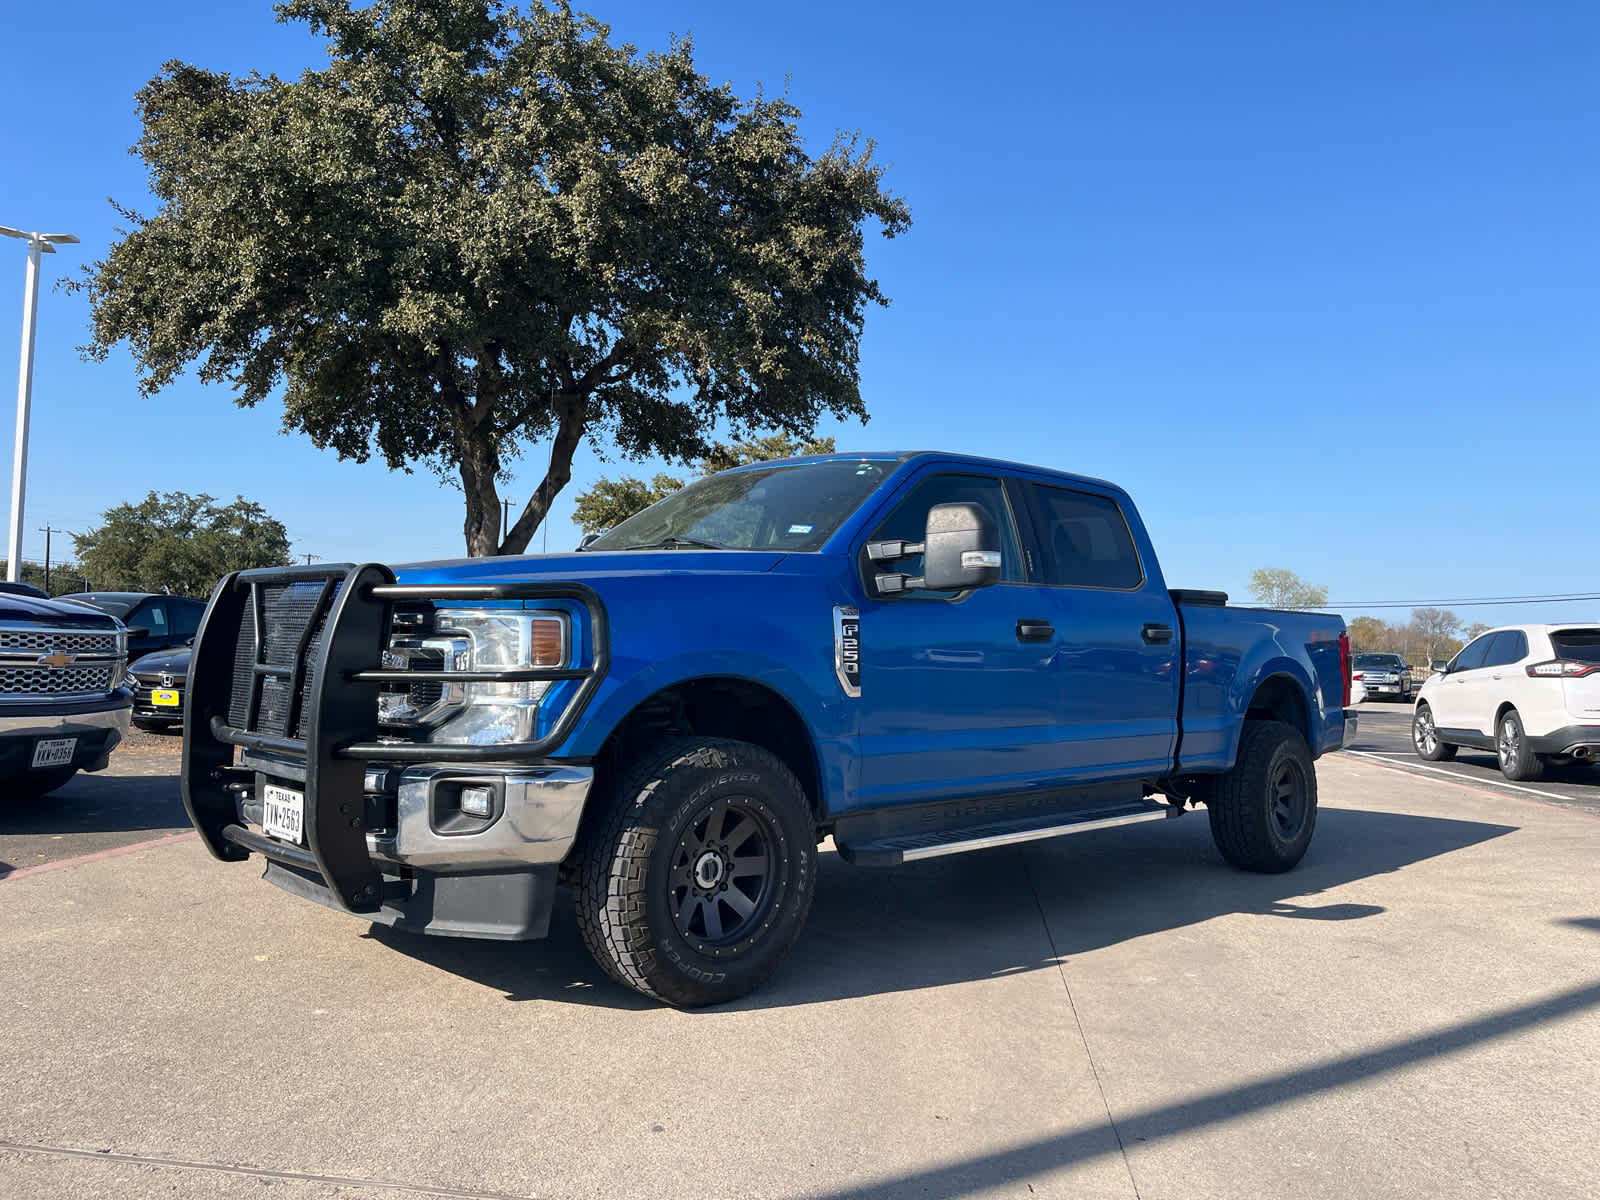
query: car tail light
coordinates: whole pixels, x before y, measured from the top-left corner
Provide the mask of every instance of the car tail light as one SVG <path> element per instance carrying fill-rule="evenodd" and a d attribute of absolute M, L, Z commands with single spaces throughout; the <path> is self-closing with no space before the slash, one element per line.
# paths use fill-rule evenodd
<path fill-rule="evenodd" d="M 1347 707 L 1351 704 L 1352 686 L 1352 669 L 1351 646 L 1348 632 L 1341 632 L 1339 639 L 1341 674 L 1343 682 L 1342 693 L 1342 707 Z"/>
<path fill-rule="evenodd" d="M 1600 664 L 1569 660 L 1551 660 L 1543 662 L 1531 664 L 1526 667 L 1526 674 L 1531 677 L 1540 678 L 1577 678 L 1600 672 Z"/>
<path fill-rule="evenodd" d="M 1363 672 L 1353 672 L 1351 676 L 1352 681 L 1359 681 L 1363 679 Z"/>

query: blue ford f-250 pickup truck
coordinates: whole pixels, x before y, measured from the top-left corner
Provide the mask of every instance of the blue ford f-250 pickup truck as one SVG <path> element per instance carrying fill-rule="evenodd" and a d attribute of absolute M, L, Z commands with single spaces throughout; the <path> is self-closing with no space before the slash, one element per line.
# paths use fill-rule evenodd
<path fill-rule="evenodd" d="M 1169 591 L 1130 497 L 1101 481 L 954 454 L 837 455 L 760 464 L 702 479 L 568 555 L 239 572 L 220 581 L 195 644 L 186 716 L 182 789 L 192 821 L 220 860 L 264 856 L 268 879 L 293 892 L 401 929 L 520 940 L 545 934 L 556 887 L 572 886 L 582 933 L 600 964 L 621 983 L 679 1006 L 719 1003 L 751 991 L 773 972 L 805 921 L 816 876 L 816 846 L 829 834 L 845 861 L 879 866 L 1118 824 L 1171 818 L 1204 803 L 1222 857 L 1246 870 L 1286 871 L 1306 852 L 1316 821 L 1315 759 L 1347 738 L 1348 640 L 1336 615 L 1229 608 L 1220 593 Z"/>

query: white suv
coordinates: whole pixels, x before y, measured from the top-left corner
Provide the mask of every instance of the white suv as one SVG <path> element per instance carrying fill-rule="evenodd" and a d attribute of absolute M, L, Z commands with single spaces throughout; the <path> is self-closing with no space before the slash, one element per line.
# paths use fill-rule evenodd
<path fill-rule="evenodd" d="M 1433 762 L 1453 758 L 1459 745 L 1497 752 L 1501 771 L 1512 780 L 1537 780 L 1551 757 L 1587 762 L 1600 761 L 1600 625 L 1539 625 L 1504 626 L 1483 634 L 1461 650 L 1442 672 L 1431 677 L 1419 691 L 1412 726 L 1413 743 L 1419 757 Z"/>

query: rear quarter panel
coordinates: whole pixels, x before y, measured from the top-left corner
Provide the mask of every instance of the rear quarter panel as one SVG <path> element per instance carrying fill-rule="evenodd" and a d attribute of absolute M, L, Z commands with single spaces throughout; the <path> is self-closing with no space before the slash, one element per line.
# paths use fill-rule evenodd
<path fill-rule="evenodd" d="M 1343 687 L 1339 639 L 1346 626 L 1337 615 L 1258 609 L 1181 605 L 1180 611 L 1185 633 L 1185 674 L 1179 766 L 1181 771 L 1216 771 L 1230 769 L 1236 756 L 1245 713 L 1258 689 L 1271 678 L 1282 676 L 1299 688 L 1306 710 L 1306 737 L 1314 757 L 1339 746 L 1343 735 Z"/>

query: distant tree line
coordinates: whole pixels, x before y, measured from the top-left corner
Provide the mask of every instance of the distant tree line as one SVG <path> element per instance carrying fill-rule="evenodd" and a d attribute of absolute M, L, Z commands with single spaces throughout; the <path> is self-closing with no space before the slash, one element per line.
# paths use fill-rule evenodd
<path fill-rule="evenodd" d="M 241 497 L 223 506 L 208 495 L 150 492 L 143 501 L 118 504 L 104 511 L 98 524 L 73 537 L 77 562 L 53 562 L 47 575 L 42 563 L 22 561 L 20 579 L 54 595 L 88 591 L 136 591 L 207 597 L 220 577 L 235 570 L 288 565 L 290 541 L 283 523 L 270 516 L 261 505 Z M 7 565 L 0 559 L 0 575 Z"/>
<path fill-rule="evenodd" d="M 1482 623 L 1464 624 L 1452 610 L 1425 607 L 1412 610 L 1410 620 L 1391 622 L 1368 616 L 1354 617 L 1348 625 L 1353 648 L 1357 653 L 1382 652 L 1401 654 L 1411 666 L 1426 668 L 1433 660 L 1450 658 L 1468 642 L 1491 627 Z"/>
<path fill-rule="evenodd" d="M 37 587 L 51 595 L 60 595 L 91 590 L 89 579 L 77 564 L 69 561 L 52 561 L 47 572 L 43 563 L 25 559 L 20 564 L 19 573 L 20 581 Z M 9 561 L 0 558 L 0 579 L 8 575 Z"/>

